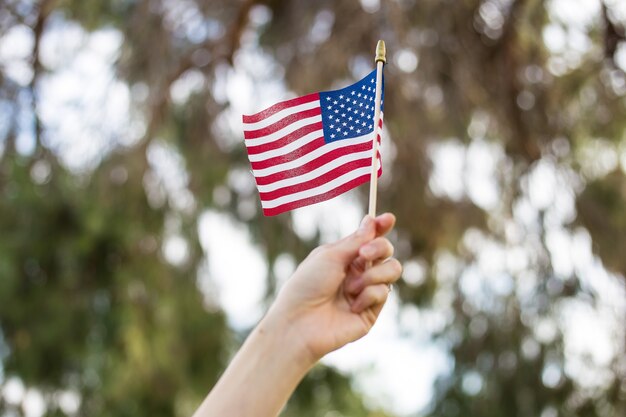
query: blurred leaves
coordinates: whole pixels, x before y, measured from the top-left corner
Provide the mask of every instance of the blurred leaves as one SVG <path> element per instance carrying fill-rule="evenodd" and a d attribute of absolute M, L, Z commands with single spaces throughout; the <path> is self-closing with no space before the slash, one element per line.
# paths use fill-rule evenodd
<path fill-rule="evenodd" d="M 198 237 L 198 218 L 206 210 L 216 210 L 246 224 L 268 261 L 268 296 L 276 287 L 273 265 L 282 253 L 301 260 L 320 240 L 319 230 L 311 240 L 297 234 L 292 215 L 262 219 L 250 179 L 240 180 L 249 169 L 238 125 L 241 99 L 278 101 L 277 85 L 298 94 L 331 89 L 355 80 L 371 69 L 374 45 L 380 37 L 387 41 L 385 120 L 392 159 L 380 188 L 380 210 L 392 211 L 398 216 L 397 256 L 423 266 L 423 278 L 400 285 L 401 302 L 439 318 L 430 335 L 448 349 L 453 371 L 439 378 L 436 395 L 426 413 L 441 416 L 610 416 L 623 414 L 626 406 L 626 377 L 619 352 L 595 370 L 609 381 L 589 388 L 570 372 L 561 315 L 571 299 L 592 307 L 600 302 L 583 267 L 565 269 L 554 261 L 559 236 L 591 235 L 593 253 L 623 281 L 626 226 L 624 155 L 626 132 L 626 77 L 617 52 L 626 48 L 617 8 L 608 0 L 578 27 L 555 12 L 556 2 L 510 0 L 338 2 L 225 0 L 7 1 L 0 11 L 0 35 L 26 25 L 25 60 L 0 54 L 0 233 L 0 385 L 17 380 L 45 394 L 48 415 L 189 416 L 220 374 L 243 335 L 231 330 L 214 294 L 203 287 L 207 259 Z M 72 21 L 87 31 L 118 30 L 124 39 L 114 65 L 115 76 L 128 87 L 133 139 L 112 133 L 95 164 L 77 172 L 65 166 L 53 127 L 41 121 L 40 94 L 45 78 L 56 71 L 35 57 L 49 34 Z M 349 378 L 321 365 L 302 383 L 284 411 L 285 416 L 385 416 L 354 390 Z M 460 177 L 449 179 L 457 193 L 435 187 L 435 152 L 450 142 L 460 154 Z M 158 166 L 158 152 L 167 154 L 184 171 L 175 191 Z M 469 168 L 479 149 L 492 149 L 476 166 L 492 168 L 478 185 Z M 172 236 L 186 249 L 175 263 L 166 249 Z M 0 411 L 23 415 L 24 410 L 0 394 Z M 80 398 L 77 411 L 57 399 L 68 389 Z M 491 186 L 495 200 L 477 198 Z M 615 347 L 623 346 L 623 333 L 615 335 Z"/>

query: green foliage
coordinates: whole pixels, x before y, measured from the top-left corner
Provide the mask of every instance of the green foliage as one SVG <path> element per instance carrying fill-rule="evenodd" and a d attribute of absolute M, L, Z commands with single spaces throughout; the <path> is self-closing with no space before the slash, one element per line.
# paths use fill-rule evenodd
<path fill-rule="evenodd" d="M 131 121 L 146 128 L 142 137 L 130 145 L 113 136 L 97 163 L 80 172 L 67 167 L 50 137 L 60 134 L 46 122 L 38 101 L 42 80 L 53 71 L 30 55 L 21 63 L 33 73 L 32 82 L 16 82 L 4 67 L 0 75 L 0 371 L 0 386 L 15 378 L 45 394 L 48 416 L 66 415 L 57 398 L 60 392 L 69 390 L 81 398 L 77 416 L 189 416 L 216 380 L 240 341 L 212 296 L 198 290 L 206 260 L 198 235 L 198 219 L 205 209 L 219 210 L 246 224 L 268 259 L 269 295 L 274 289 L 273 263 L 283 253 L 301 260 L 320 240 L 299 237 L 289 215 L 262 218 L 255 194 L 237 187 L 230 175 L 250 170 L 238 129 L 229 125 L 235 93 L 226 91 L 235 70 L 259 83 L 280 81 L 296 94 L 328 89 L 363 75 L 370 67 L 375 43 L 381 36 L 387 43 L 385 122 L 396 155 L 384 174 L 390 181 L 380 186 L 380 209 L 396 213 L 398 257 L 424 265 L 424 280 L 399 285 L 402 302 L 445 317 L 442 324 L 431 336 L 448 349 L 453 365 L 451 373 L 440 378 L 428 414 L 439 416 L 622 416 L 626 407 L 626 377 L 618 352 L 604 366 L 609 381 L 590 389 L 565 370 L 568 359 L 563 332 L 558 326 L 562 306 L 573 300 L 590 307 L 600 303 L 581 268 L 564 275 L 553 265 L 548 240 L 552 206 L 539 207 L 532 226 L 521 221 L 518 209 L 530 200 L 529 177 L 542 164 L 552 165 L 573 199 L 574 214 L 557 225 L 566 233 L 588 232 L 599 260 L 622 279 L 626 269 L 626 177 L 618 162 L 626 147 L 626 75 L 616 62 L 616 48 L 624 43 L 624 25 L 610 6 L 581 28 L 570 28 L 551 10 L 551 2 L 483 0 L 451 1 L 382 1 L 379 10 L 365 10 L 376 2 L 288 1 L 42 1 L 9 0 L 0 12 L 0 36 L 23 24 L 32 28 L 33 51 L 55 26 L 71 20 L 87 30 L 117 29 L 124 39 L 114 67 L 117 78 L 128 86 L 132 108 Z M 501 152 L 492 176 L 499 194 L 496 205 L 481 205 L 463 183 L 461 196 L 446 195 L 433 188 L 433 148 L 450 141 L 467 150 L 480 142 Z M 284 416 L 385 416 L 354 390 L 349 378 L 320 365 L 305 379 L 285 409 Z M 529 259 L 526 265 L 496 276 L 512 288 L 484 289 L 470 297 L 464 287 L 481 261 L 479 241 L 510 248 L 512 234 Z M 191 197 L 185 204 L 175 201 L 157 175 L 148 153 L 156 145 L 168 147 L 181 161 L 187 177 L 184 187 Z M 546 46 L 546 29 L 582 35 L 588 49 L 557 51 Z M 188 250 L 182 263 L 168 261 L 163 248 L 172 234 L 183 237 Z M 200 81 L 187 97 L 174 99 L 174 85 L 188 76 Z M 25 414 L 23 409 L 0 396 L 0 413 Z M 538 322 L 557 326 L 551 338 L 538 337 Z M 19 136 L 32 139 L 32 150 L 21 149 Z M 415 68 L 402 59 L 402 52 L 414 57 Z M 559 377 L 546 381 L 546 368 Z M 258 61 L 246 62 L 250 50 Z"/>

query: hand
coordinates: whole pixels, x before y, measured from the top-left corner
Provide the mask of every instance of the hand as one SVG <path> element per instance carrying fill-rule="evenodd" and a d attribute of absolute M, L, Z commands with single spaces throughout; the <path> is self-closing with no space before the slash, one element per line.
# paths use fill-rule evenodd
<path fill-rule="evenodd" d="M 393 215 L 385 214 L 373 219 L 366 216 L 357 232 L 335 243 L 318 247 L 304 260 L 281 291 L 268 313 L 250 335 L 216 385 L 196 412 L 195 417 L 224 416 L 276 416 L 300 381 L 313 364 L 327 353 L 367 334 L 375 322 L 388 296 L 388 286 L 399 278 L 402 268 L 397 260 L 391 258 L 394 249 L 384 235 L 390 231 L 396 221 Z M 241 389 L 246 390 L 246 399 L 242 402 Z"/>
<path fill-rule="evenodd" d="M 288 328 L 292 336 L 302 342 L 304 347 L 312 356 L 311 360 L 316 361 L 329 352 L 358 339 L 367 334 L 374 324 L 388 296 L 390 285 L 399 279 L 402 269 L 400 264 L 396 259 L 390 258 L 393 254 L 393 245 L 384 237 L 393 227 L 396 218 L 389 213 L 378 216 L 375 220 L 367 215 L 356 232 L 340 241 L 317 248 L 302 262 L 293 275 L 280 292 L 276 301 L 264 321 L 278 320 Z M 373 265 L 366 269 L 367 264 Z"/>

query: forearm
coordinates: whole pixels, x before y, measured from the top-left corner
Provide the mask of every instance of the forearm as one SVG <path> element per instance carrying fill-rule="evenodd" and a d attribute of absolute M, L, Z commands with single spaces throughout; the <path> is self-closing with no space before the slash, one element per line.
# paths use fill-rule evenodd
<path fill-rule="evenodd" d="M 193 417 L 231 416 L 236 417 L 274 417 L 278 414 L 300 381 L 315 362 L 314 358 L 307 350 L 297 334 L 292 333 L 289 321 L 269 314 L 252 332 L 223 375 Z"/>

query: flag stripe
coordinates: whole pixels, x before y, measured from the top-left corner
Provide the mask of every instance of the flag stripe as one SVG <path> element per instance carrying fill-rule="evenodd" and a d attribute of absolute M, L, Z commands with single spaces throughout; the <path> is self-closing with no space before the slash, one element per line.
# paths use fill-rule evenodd
<path fill-rule="evenodd" d="M 246 122 L 244 119 L 245 128 L 248 130 L 257 130 L 277 122 L 290 114 L 299 113 L 303 111 L 315 108 L 320 106 L 320 102 L 316 100 L 286 108 L 268 117 L 257 122 Z"/>
<path fill-rule="evenodd" d="M 256 138 L 246 139 L 245 143 L 247 147 L 260 145 L 269 144 L 286 136 L 302 128 L 312 124 L 322 123 L 321 115 L 317 115 L 309 118 L 300 120 L 282 128 L 282 129 L 267 136 Z M 249 132 L 244 131 L 244 136 Z"/>
<path fill-rule="evenodd" d="M 250 154 L 248 155 L 251 162 L 257 162 L 287 154 L 297 150 L 298 148 L 303 147 L 319 139 L 324 140 L 323 135 L 323 129 L 317 129 L 281 147 L 274 149 L 270 149 L 266 151 Z"/>
<path fill-rule="evenodd" d="M 346 155 L 342 155 L 315 169 L 301 175 L 295 176 L 272 182 L 273 183 L 257 185 L 260 192 L 268 192 L 298 184 L 307 181 L 313 180 L 317 177 L 323 175 L 336 168 L 353 162 L 363 160 L 371 164 L 371 146 L 370 149 L 352 154 Z"/>
<path fill-rule="evenodd" d="M 278 206 L 271 208 L 263 208 L 264 215 L 271 216 L 279 214 L 284 212 L 316 203 L 328 200 L 344 193 L 360 185 L 369 181 L 371 174 L 369 173 L 352 180 L 338 187 L 323 194 L 305 198 Z M 382 171 L 379 168 L 378 176 L 380 176 Z"/>
<path fill-rule="evenodd" d="M 277 165 L 295 161 L 303 156 L 316 150 L 325 145 L 325 142 L 323 136 L 321 136 L 311 141 L 288 153 L 265 159 L 265 160 L 254 162 L 251 161 L 252 170 L 258 170 L 268 168 L 274 165 Z"/>
<path fill-rule="evenodd" d="M 299 97 L 281 102 L 277 103 L 262 111 L 252 115 L 244 115 L 243 118 L 244 123 L 255 123 L 267 118 L 276 113 L 282 110 L 302 104 L 317 100 L 319 100 L 319 93 L 314 93 L 305 96 Z"/>
<path fill-rule="evenodd" d="M 245 130 L 244 135 L 246 139 L 252 139 L 269 137 L 273 134 L 279 132 L 285 128 L 292 125 L 295 122 L 308 119 L 317 116 L 321 116 L 321 109 L 318 107 L 300 112 L 291 114 L 276 122 L 260 129 L 252 130 Z"/>
<path fill-rule="evenodd" d="M 287 171 L 296 171 L 300 169 L 306 169 L 306 171 L 314 169 L 343 154 L 353 152 L 359 152 L 367 149 L 371 149 L 372 143 L 371 138 L 364 136 L 333 142 L 317 149 L 309 153 L 294 161 L 289 162 L 258 170 L 253 170 L 253 174 L 257 177 L 265 177 L 274 174 Z"/>
<path fill-rule="evenodd" d="M 271 200 L 262 200 L 262 208 L 272 208 L 298 200 L 326 193 L 362 175 L 371 175 L 371 167 L 364 167 L 346 173 L 314 188 L 303 191 L 296 192 Z"/>
<path fill-rule="evenodd" d="M 281 148 L 313 132 L 319 132 L 323 135 L 322 125 L 321 121 L 315 123 L 303 126 L 287 134 L 283 137 L 275 140 L 275 141 L 268 143 L 256 145 L 248 145 L 248 153 L 254 155 Z"/>
<path fill-rule="evenodd" d="M 371 165 L 371 157 L 352 161 L 330 170 L 322 175 L 316 176 L 307 181 L 299 182 L 293 185 L 286 187 L 277 189 L 273 191 L 264 192 L 260 191 L 260 198 L 264 201 L 270 201 L 278 198 L 308 190 L 318 187 L 326 183 L 330 183 L 333 179 L 341 176 L 351 171 L 355 171 L 360 168 L 369 168 Z"/>

